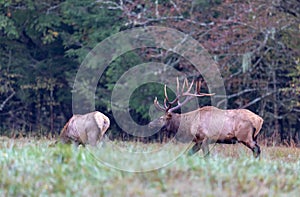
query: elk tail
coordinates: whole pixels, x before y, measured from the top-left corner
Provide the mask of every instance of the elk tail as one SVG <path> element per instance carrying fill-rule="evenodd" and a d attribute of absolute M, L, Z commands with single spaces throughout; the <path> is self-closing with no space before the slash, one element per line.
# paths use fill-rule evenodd
<path fill-rule="evenodd" d="M 261 129 L 263 124 L 263 120 L 261 117 L 259 120 L 259 124 L 255 129 L 255 131 L 253 135 L 253 137 L 256 141 L 257 136 Z"/>
<path fill-rule="evenodd" d="M 100 129 L 101 133 L 102 137 L 103 136 L 107 129 L 110 123 L 109 119 L 103 114 L 101 112 L 97 112 L 96 114 L 95 112 L 94 118 L 98 128 Z"/>
<path fill-rule="evenodd" d="M 98 128 L 101 130 L 102 130 L 103 126 L 103 121 L 102 114 L 100 112 L 96 112 L 94 115 L 94 118 Z"/>

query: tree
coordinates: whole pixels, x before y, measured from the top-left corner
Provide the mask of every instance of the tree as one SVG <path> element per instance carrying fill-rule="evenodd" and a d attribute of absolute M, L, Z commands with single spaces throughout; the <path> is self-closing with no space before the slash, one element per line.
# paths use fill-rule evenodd
<path fill-rule="evenodd" d="M 192 36 L 205 46 L 218 62 L 224 78 L 228 96 L 230 108 L 249 108 L 263 116 L 265 120 L 264 137 L 271 137 L 274 142 L 282 141 L 287 138 L 296 140 L 300 138 L 292 134 L 289 128 L 294 127 L 288 123 L 293 117 L 298 108 L 293 106 L 298 97 L 295 93 L 295 83 L 298 79 L 297 68 L 299 64 L 299 27 L 298 12 L 297 3 L 290 3 L 286 1 L 253 1 L 249 2 L 241 1 L 177 1 L 153 1 L 152 5 L 141 1 L 130 2 L 122 0 L 123 4 L 107 2 L 111 9 L 119 9 L 128 20 L 127 27 L 137 26 L 160 25 L 176 28 Z M 190 70 L 191 66 L 179 57 L 151 49 L 153 53 L 147 58 L 160 57 L 160 61 L 171 65 L 178 69 L 183 68 Z M 292 125 L 300 123 L 293 121 Z"/>
<path fill-rule="evenodd" d="M 299 10 L 297 0 L 289 1 L 260 0 L 248 1 L 190 0 L 186 1 L 174 0 L 154 0 L 150 2 L 139 0 L 131 1 L 127 0 L 105 1 L 90 0 L 84 1 L 69 0 L 41 1 L 28 0 L 26 1 L 8 1 L 0 3 L 0 66 L 1 70 L 0 77 L 0 114 L 1 128 L 5 130 L 16 129 L 14 130 L 57 132 L 71 115 L 71 92 L 77 70 L 88 53 L 100 42 L 109 36 L 120 31 L 136 27 L 143 27 L 158 25 L 174 28 L 187 34 L 200 42 L 218 63 L 224 80 L 228 102 L 228 108 L 248 108 L 264 117 L 265 121 L 262 138 L 268 138 L 275 142 L 298 142 L 300 135 L 296 128 L 300 126 L 299 114 L 300 110 L 299 97 L 299 45 Z M 192 73 L 194 78 L 201 78 L 200 74 L 196 72 L 192 64 L 179 55 L 163 49 L 146 47 L 138 50 L 131 51 L 119 57 L 107 68 L 98 85 L 96 98 L 96 107 L 112 118 L 112 127 L 117 131 L 111 114 L 110 95 L 116 82 L 123 73 L 135 65 L 146 62 L 158 62 L 166 64 L 184 73 Z M 146 124 L 149 118 L 149 106 L 153 99 L 152 95 L 163 94 L 160 85 L 150 84 L 136 90 L 130 101 L 130 112 L 137 123 Z M 119 132 L 113 132 L 112 136 L 117 136 Z M 106 51 L 112 55 L 115 51 Z"/>
<path fill-rule="evenodd" d="M 94 1 L 87 1 L 81 2 L 69 0 L 67 1 L 51 1 L 45 0 L 39 1 L 29 0 L 27 1 L 12 1 L 0 3 L 1 11 L 0 15 L 1 53 L 0 62 L 1 72 L 0 76 L 1 90 L 0 92 L 1 96 L 1 121 L 3 124 L 2 128 L 6 130 L 11 129 L 27 131 L 34 131 L 57 132 L 68 118 L 71 116 L 71 87 L 76 71 L 80 63 L 90 49 L 103 39 L 112 33 L 117 32 L 120 21 L 117 18 L 120 12 L 112 12 L 101 7 L 101 4 Z"/>

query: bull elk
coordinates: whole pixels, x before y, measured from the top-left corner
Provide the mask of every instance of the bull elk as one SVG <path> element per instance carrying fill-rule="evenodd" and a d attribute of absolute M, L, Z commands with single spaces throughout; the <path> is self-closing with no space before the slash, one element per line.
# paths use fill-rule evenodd
<path fill-rule="evenodd" d="M 252 150 L 254 157 L 259 157 L 260 153 L 260 148 L 256 141 L 257 136 L 261 129 L 264 120 L 259 116 L 248 110 L 242 109 L 222 110 L 212 106 L 208 106 L 197 109 L 197 110 L 182 114 L 174 113 L 174 111 L 180 108 L 189 101 L 196 97 L 211 96 L 214 94 L 208 94 L 200 93 L 200 88 L 201 84 L 198 80 L 196 83 L 195 93 L 190 93 L 193 85 L 194 81 L 189 85 L 187 79 L 184 82 L 180 92 L 179 87 L 179 81 L 177 78 L 177 88 L 176 97 L 173 101 L 169 101 L 165 85 L 164 89 L 165 97 L 163 106 L 159 104 L 159 103 L 156 97 L 154 101 L 154 105 L 156 108 L 165 112 L 165 114 L 159 118 L 149 123 L 150 128 L 158 127 L 169 132 L 173 132 L 176 133 L 175 138 L 180 141 L 184 141 L 189 138 L 191 140 L 196 144 L 189 150 L 189 155 L 191 155 L 202 149 L 205 156 L 209 154 L 209 144 L 214 143 L 220 143 L 231 144 L 239 142 L 243 144 Z M 180 99 L 184 99 L 181 103 Z M 176 102 L 176 106 L 172 107 Z M 184 92 L 185 88 L 188 90 Z"/>
<path fill-rule="evenodd" d="M 102 139 L 103 136 L 109 127 L 110 126 L 110 122 L 109 118 L 100 112 L 99 111 L 95 111 L 95 112 L 88 113 L 83 115 L 73 115 L 65 125 L 62 130 L 60 136 L 61 142 L 64 143 L 73 143 L 77 146 L 80 144 L 84 145 L 89 144 L 93 146 L 96 146 L 98 141 Z"/>

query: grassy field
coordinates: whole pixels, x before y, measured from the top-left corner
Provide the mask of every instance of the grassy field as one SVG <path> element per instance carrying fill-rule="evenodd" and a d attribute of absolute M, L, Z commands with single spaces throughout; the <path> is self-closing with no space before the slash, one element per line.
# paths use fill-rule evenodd
<path fill-rule="evenodd" d="M 254 159 L 251 152 L 241 145 L 218 145 L 212 149 L 210 158 L 203 160 L 200 153 L 190 157 L 183 155 L 162 169 L 141 173 L 126 172 L 108 167 L 92 156 L 87 148 L 80 147 L 76 150 L 73 146 L 53 145 L 53 141 L 45 140 L 25 139 L 13 140 L 5 138 L 0 138 L 0 196 L 298 196 L 300 192 L 300 149 L 279 147 L 262 147 L 261 160 Z M 100 150 L 104 154 L 109 156 L 117 153 L 104 147 Z M 155 149 L 160 144 L 146 144 L 145 149 Z M 126 143 L 126 146 L 135 147 L 136 143 Z M 180 145 L 172 144 L 176 150 Z M 161 155 L 156 159 L 160 160 L 165 155 Z"/>

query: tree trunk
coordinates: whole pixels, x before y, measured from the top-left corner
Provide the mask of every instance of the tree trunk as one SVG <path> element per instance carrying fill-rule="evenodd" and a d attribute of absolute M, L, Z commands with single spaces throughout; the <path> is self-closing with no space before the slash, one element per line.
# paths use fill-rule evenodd
<path fill-rule="evenodd" d="M 273 90 L 274 91 L 273 98 L 273 105 L 274 109 L 273 113 L 274 119 L 274 132 L 272 136 L 273 143 L 278 144 L 280 142 L 279 127 L 280 129 L 278 117 L 279 117 L 277 98 L 277 84 L 276 73 L 275 66 L 274 62 L 272 62 L 271 69 L 272 74 Z"/>

